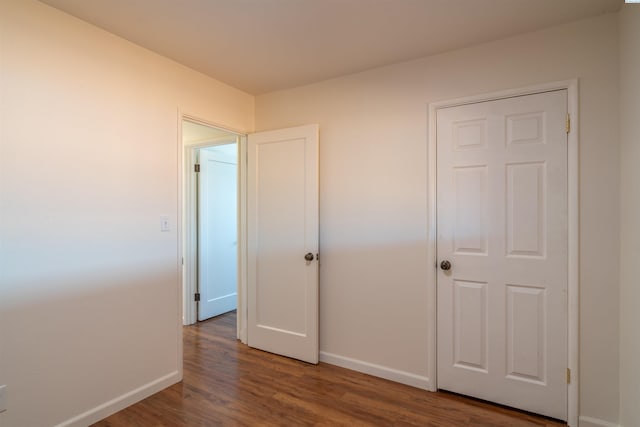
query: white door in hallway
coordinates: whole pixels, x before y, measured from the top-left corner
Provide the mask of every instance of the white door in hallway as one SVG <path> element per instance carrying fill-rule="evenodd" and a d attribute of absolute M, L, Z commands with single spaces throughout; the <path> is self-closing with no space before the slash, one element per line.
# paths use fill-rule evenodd
<path fill-rule="evenodd" d="M 567 146 L 567 90 L 549 92 L 457 106 L 437 110 L 437 383 L 439 388 L 479 398 L 564 420 L 567 420 L 567 296 L 568 255 Z"/>
<path fill-rule="evenodd" d="M 198 305 L 198 320 L 203 320 L 237 309 L 237 274 L 238 258 L 237 237 L 238 233 L 237 220 L 237 144 L 229 144 L 202 149 L 199 153 L 199 162 L 200 166 L 198 195 L 199 235 L 199 282 L 200 301 Z"/>
<path fill-rule="evenodd" d="M 248 144 L 247 234 L 248 238 L 248 346 L 312 363 L 318 363 L 318 135 L 318 125 L 300 127 L 260 133 L 249 135 Z"/>

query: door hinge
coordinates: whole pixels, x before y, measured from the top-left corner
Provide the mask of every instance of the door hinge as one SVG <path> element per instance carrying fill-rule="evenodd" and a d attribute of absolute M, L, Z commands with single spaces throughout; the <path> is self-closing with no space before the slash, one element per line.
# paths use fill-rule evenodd
<path fill-rule="evenodd" d="M 181 265 L 184 265 L 184 257 L 182 257 L 181 260 Z"/>
<path fill-rule="evenodd" d="M 566 380 L 567 384 L 570 384 L 571 382 L 571 370 L 568 368 L 567 367 L 566 374 Z"/>
<path fill-rule="evenodd" d="M 195 173 L 200 172 L 200 164 L 195 164 L 194 167 L 194 171 L 197 172 Z"/>
<path fill-rule="evenodd" d="M 194 301 L 199 302 L 200 300 L 200 293 L 195 293 L 194 296 Z"/>
<path fill-rule="evenodd" d="M 571 127 L 571 123 L 570 116 L 571 115 L 567 114 L 566 119 L 566 132 L 567 134 L 570 133 Z"/>

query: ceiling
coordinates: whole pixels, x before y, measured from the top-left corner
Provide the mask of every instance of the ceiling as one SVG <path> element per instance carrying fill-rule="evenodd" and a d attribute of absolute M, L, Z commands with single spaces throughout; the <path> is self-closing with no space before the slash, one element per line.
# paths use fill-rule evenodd
<path fill-rule="evenodd" d="M 624 0 L 40 0 L 50 5 L 237 88 L 254 95 L 298 86 L 397 62 L 404 61 L 489 41 L 618 10 Z"/>
<path fill-rule="evenodd" d="M 236 135 L 221 129 L 193 122 L 186 120 L 182 120 L 182 138 L 184 143 L 190 143 L 210 141 L 215 140 L 219 140 L 223 138 L 227 138 L 231 141 L 235 141 Z"/>

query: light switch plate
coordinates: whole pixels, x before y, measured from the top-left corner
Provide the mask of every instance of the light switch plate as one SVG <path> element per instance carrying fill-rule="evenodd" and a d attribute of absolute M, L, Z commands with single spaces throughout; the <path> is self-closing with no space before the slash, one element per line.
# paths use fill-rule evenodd
<path fill-rule="evenodd" d="M 160 230 L 163 232 L 170 231 L 170 225 L 169 216 L 160 216 Z"/>
<path fill-rule="evenodd" d="M 7 386 L 5 385 L 1 385 L 0 388 L 0 413 L 1 413 L 7 410 L 6 401 L 6 390 Z"/>

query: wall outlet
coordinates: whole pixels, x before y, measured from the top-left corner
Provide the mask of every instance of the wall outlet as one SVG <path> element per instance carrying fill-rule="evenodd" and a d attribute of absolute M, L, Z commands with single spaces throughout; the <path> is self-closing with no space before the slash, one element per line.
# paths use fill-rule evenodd
<path fill-rule="evenodd" d="M 7 386 L 5 385 L 1 385 L 0 388 L 0 413 L 1 413 L 7 410 L 6 401 L 6 390 Z"/>

